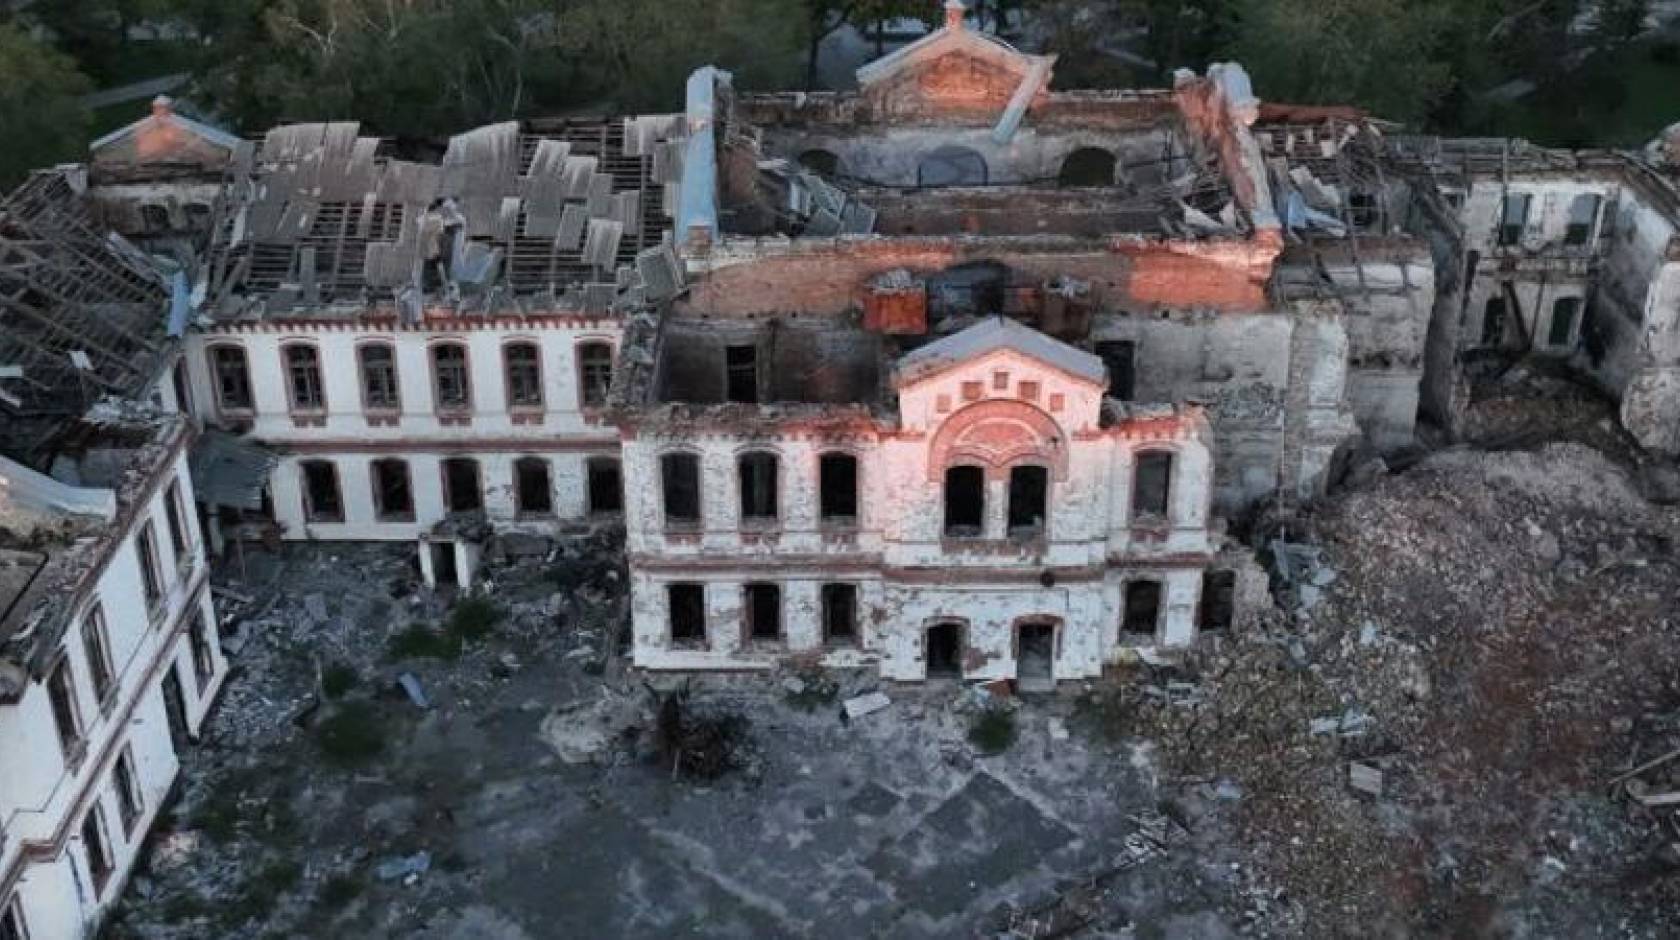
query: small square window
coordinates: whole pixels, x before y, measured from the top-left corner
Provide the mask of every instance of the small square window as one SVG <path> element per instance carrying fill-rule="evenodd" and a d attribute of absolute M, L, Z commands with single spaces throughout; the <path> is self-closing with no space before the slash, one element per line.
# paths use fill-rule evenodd
<path fill-rule="evenodd" d="M 952 408 L 952 403 L 951 396 L 947 394 L 940 394 L 936 396 L 936 411 L 941 414 L 950 412 Z"/>
<path fill-rule="evenodd" d="M 961 384 L 961 392 L 962 398 L 966 401 L 977 401 L 983 396 L 983 384 L 978 381 L 966 381 Z"/>
<path fill-rule="evenodd" d="M 1023 381 L 1019 383 L 1018 392 L 1019 397 L 1024 401 L 1031 402 L 1035 402 L 1039 399 L 1041 390 L 1039 382 L 1034 381 Z"/>
<path fill-rule="evenodd" d="M 993 373 L 992 382 L 993 389 L 997 391 L 1007 391 L 1010 381 L 1010 373 L 1003 371 L 998 371 Z"/>
<path fill-rule="evenodd" d="M 1065 405 L 1065 395 L 1058 393 L 1054 393 L 1049 396 L 1049 410 L 1054 413 L 1063 411 Z"/>

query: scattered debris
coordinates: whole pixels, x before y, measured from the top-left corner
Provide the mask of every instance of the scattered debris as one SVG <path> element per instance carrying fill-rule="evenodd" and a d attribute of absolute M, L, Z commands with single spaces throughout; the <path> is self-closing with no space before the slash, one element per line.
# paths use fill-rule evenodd
<path fill-rule="evenodd" d="M 842 705 L 846 717 L 850 720 L 855 720 L 873 714 L 886 708 L 891 705 L 891 699 L 884 693 L 876 691 L 848 699 Z"/>

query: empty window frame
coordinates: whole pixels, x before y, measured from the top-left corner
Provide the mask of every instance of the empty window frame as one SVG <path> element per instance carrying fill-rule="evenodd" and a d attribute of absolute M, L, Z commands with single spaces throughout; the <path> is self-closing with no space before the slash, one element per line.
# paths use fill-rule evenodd
<path fill-rule="evenodd" d="M 161 601 L 163 593 L 162 570 L 157 550 L 154 525 L 149 519 L 142 527 L 136 542 L 138 558 L 140 565 L 144 598 L 149 608 L 154 607 Z"/>
<path fill-rule="evenodd" d="M 759 387 L 756 346 L 750 345 L 730 345 L 725 348 L 726 382 L 726 399 L 731 402 L 754 403 L 759 402 Z"/>
<path fill-rule="evenodd" d="M 369 411 L 392 412 L 400 410 L 401 404 L 394 347 L 387 343 L 364 343 L 358 347 L 357 352 L 364 408 Z"/>
<path fill-rule="evenodd" d="M 698 456 L 686 453 L 674 453 L 661 456 L 661 480 L 665 521 L 669 525 L 693 525 L 699 523 L 701 518 L 701 505 Z"/>
<path fill-rule="evenodd" d="M 95 895 L 101 894 L 109 881 L 114 868 L 114 864 L 109 843 L 107 837 L 100 804 L 96 801 L 90 807 L 80 827 L 80 831 Z"/>
<path fill-rule="evenodd" d="M 1043 533 L 1047 516 L 1047 501 L 1049 482 L 1049 471 L 1042 466 L 1025 465 L 1011 468 L 1008 495 L 1008 530 L 1011 537 L 1033 537 Z"/>
<path fill-rule="evenodd" d="M 542 379 L 539 347 L 534 342 L 523 341 L 509 343 L 503 347 L 504 366 L 509 407 L 516 409 L 540 409 L 543 405 Z"/>
<path fill-rule="evenodd" d="M 1502 201 L 1501 218 L 1498 234 L 1498 244 L 1505 246 L 1512 246 L 1520 244 L 1527 227 L 1532 198 L 1531 194 L 1515 193 L 1507 193 Z"/>
<path fill-rule="evenodd" d="M 1380 219 L 1380 207 L 1377 197 L 1369 192 L 1355 191 L 1348 194 L 1348 216 L 1352 226 L 1358 229 L 1368 229 L 1376 225 Z"/>
<path fill-rule="evenodd" d="M 746 616 L 747 639 L 757 642 L 776 642 L 782 639 L 781 616 L 781 593 L 779 585 L 764 583 L 749 583 L 744 586 L 744 608 Z"/>
<path fill-rule="evenodd" d="M 516 460 L 514 465 L 516 510 L 520 515 L 551 515 L 554 510 L 549 461 L 538 457 L 526 457 Z"/>
<path fill-rule="evenodd" d="M 1580 298 L 1569 297 L 1558 299 L 1554 302 L 1548 332 L 1548 345 L 1555 347 L 1565 347 L 1570 345 L 1574 332 L 1575 323 L 1578 317 L 1582 302 Z"/>
<path fill-rule="evenodd" d="M 857 586 L 852 584 L 822 584 L 821 591 L 822 619 L 824 642 L 828 645 L 856 645 L 858 637 L 857 610 Z"/>
<path fill-rule="evenodd" d="M 24 919 L 21 896 L 15 896 L 0 905 L 0 940 L 31 940 L 28 927 Z"/>
<path fill-rule="evenodd" d="M 1153 636 L 1157 630 L 1162 589 L 1161 582 L 1151 580 L 1129 581 L 1124 592 L 1123 630 L 1128 634 Z"/>
<path fill-rule="evenodd" d="M 944 532 L 948 537 L 976 538 L 984 534 L 985 501 L 985 477 L 983 469 L 977 466 L 955 466 L 946 470 L 944 492 Z"/>
<path fill-rule="evenodd" d="M 819 485 L 820 517 L 823 522 L 830 525 L 855 525 L 858 514 L 858 461 L 853 455 L 840 453 L 828 453 L 819 458 Z"/>
<path fill-rule="evenodd" d="M 1504 296 L 1494 296 L 1488 298 L 1484 307 L 1481 334 L 1481 344 L 1485 346 L 1497 346 L 1503 343 L 1507 305 Z"/>
<path fill-rule="evenodd" d="M 983 156 L 972 149 L 958 146 L 942 146 L 923 157 L 917 165 L 917 185 L 921 187 L 974 186 L 985 185 L 988 181 L 988 166 Z"/>
<path fill-rule="evenodd" d="M 215 672 L 215 662 L 214 649 L 215 637 L 214 624 L 210 615 L 201 609 L 197 622 L 189 634 L 197 690 L 201 693 L 206 689 Z"/>
<path fill-rule="evenodd" d="M 477 510 L 483 508 L 483 491 L 478 462 L 471 458 L 447 458 L 441 464 L 444 480 L 445 509 L 450 512 L 461 512 Z"/>
<path fill-rule="evenodd" d="M 809 171 L 825 177 L 833 177 L 839 173 L 840 161 L 838 155 L 828 150 L 817 148 L 804 151 L 797 157 L 799 165 Z"/>
<path fill-rule="evenodd" d="M 189 548 L 187 537 L 187 520 L 179 480 L 171 481 L 166 491 L 165 502 L 165 514 L 172 547 L 178 561 L 187 555 Z"/>
<path fill-rule="evenodd" d="M 579 387 L 579 399 L 582 406 L 588 408 L 598 408 L 607 405 L 613 374 L 613 350 L 611 344 L 604 342 L 589 342 L 578 345 L 576 353 Z"/>
<path fill-rule="evenodd" d="M 103 707 L 109 703 L 115 690 L 115 669 L 110 650 L 108 631 L 101 605 L 95 604 L 82 621 L 81 635 L 95 699 Z"/>
<path fill-rule="evenodd" d="M 467 347 L 459 343 L 440 343 L 431 346 L 434 394 L 437 409 L 441 411 L 469 411 L 472 403 Z"/>
<path fill-rule="evenodd" d="M 1133 480 L 1132 513 L 1134 518 L 1164 518 L 1168 516 L 1173 466 L 1173 454 L 1156 451 L 1137 454 Z"/>
<path fill-rule="evenodd" d="M 144 802 L 137 775 L 131 746 L 125 746 L 115 762 L 113 773 L 113 787 L 119 812 L 119 818 L 125 835 L 132 836 L 144 810 Z"/>
<path fill-rule="evenodd" d="M 672 646 L 704 647 L 707 641 L 705 597 L 703 584 L 668 584 L 667 595 L 671 641 Z"/>
<path fill-rule="evenodd" d="M 620 513 L 623 509 L 623 496 L 621 467 L 618 459 L 599 457 L 586 461 L 588 513 L 597 515 Z"/>
<path fill-rule="evenodd" d="M 410 521 L 414 518 L 414 505 L 410 470 L 406 461 L 395 458 L 382 458 L 371 462 L 370 469 L 375 512 L 378 520 L 391 522 Z"/>
<path fill-rule="evenodd" d="M 1132 341 L 1100 341 L 1095 344 L 1095 351 L 1106 367 L 1108 378 L 1108 396 L 1123 401 L 1131 401 L 1135 393 L 1135 356 L 1136 344 Z"/>
<path fill-rule="evenodd" d="M 1058 176 L 1058 185 L 1065 187 L 1107 187 L 1115 185 L 1117 160 L 1114 154 L 1101 148 L 1085 147 L 1074 150 L 1063 160 Z"/>
<path fill-rule="evenodd" d="M 738 474 L 741 518 L 746 522 L 764 522 L 776 520 L 778 513 L 778 458 L 775 454 L 760 452 L 742 454 L 738 461 Z"/>
<path fill-rule="evenodd" d="M 67 763 L 74 764 L 81 758 L 83 740 L 80 714 L 77 704 L 73 677 L 68 660 L 62 660 L 50 674 L 47 683 L 50 706 L 62 751 Z"/>
<path fill-rule="evenodd" d="M 243 348 L 229 345 L 218 345 L 210 347 L 209 354 L 211 371 L 219 408 L 227 412 L 243 412 L 252 410 L 254 406 L 247 356 Z"/>
<path fill-rule="evenodd" d="M 1576 196 L 1570 203 L 1568 219 L 1564 242 L 1569 246 L 1582 246 L 1590 244 L 1600 210 L 1601 198 L 1595 194 L 1585 193 Z"/>
<path fill-rule="evenodd" d="M 305 517 L 308 522 L 332 523 L 342 522 L 344 518 L 343 503 L 336 466 L 331 460 L 307 460 L 299 463 L 304 485 L 303 497 Z"/>
<path fill-rule="evenodd" d="M 166 208 L 157 204 L 145 204 L 140 207 L 143 230 L 147 233 L 156 233 L 167 232 L 172 228 L 169 214 Z"/>
<path fill-rule="evenodd" d="M 1199 611 L 1200 628 L 1204 630 L 1219 630 L 1229 628 L 1233 621 L 1235 597 L 1235 572 L 1227 570 L 1217 570 L 1204 573 L 1202 593 Z"/>
<path fill-rule="evenodd" d="M 294 412 L 322 412 L 326 408 L 319 351 L 314 345 L 294 343 L 282 347 L 290 406 Z"/>

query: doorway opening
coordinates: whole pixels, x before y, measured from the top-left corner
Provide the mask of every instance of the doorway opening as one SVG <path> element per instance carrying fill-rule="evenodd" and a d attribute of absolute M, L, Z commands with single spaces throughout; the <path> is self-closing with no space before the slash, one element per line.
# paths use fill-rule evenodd
<path fill-rule="evenodd" d="M 962 674 L 961 652 L 962 648 L 962 626 L 959 622 L 947 621 L 928 626 L 925 637 L 926 671 L 928 678 L 960 678 Z"/>
<path fill-rule="evenodd" d="M 1039 621 L 1020 624 L 1017 628 L 1017 685 L 1023 692 L 1052 691 L 1054 687 L 1054 665 L 1056 629 L 1055 623 Z"/>

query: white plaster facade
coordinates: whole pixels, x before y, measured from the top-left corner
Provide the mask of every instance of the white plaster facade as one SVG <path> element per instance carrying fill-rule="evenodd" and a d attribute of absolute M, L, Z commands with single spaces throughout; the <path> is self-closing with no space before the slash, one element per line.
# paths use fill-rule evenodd
<path fill-rule="evenodd" d="M 191 336 L 184 361 L 191 377 L 191 397 L 201 419 L 226 427 L 247 429 L 250 436 L 277 453 L 280 461 L 270 481 L 273 512 L 285 539 L 417 541 L 447 516 L 443 464 L 449 458 L 476 460 L 484 512 L 501 527 L 538 528 L 556 519 L 579 519 L 592 513 L 586 480 L 590 460 L 617 461 L 617 433 L 583 405 L 578 362 L 580 346 L 604 344 L 615 356 L 622 326 L 610 317 L 538 316 L 465 320 L 459 317 L 409 328 L 369 321 L 269 321 L 253 325 L 225 324 Z M 470 379 L 470 407 L 441 412 L 436 404 L 431 348 L 448 342 L 465 346 Z M 395 353 L 399 406 L 392 410 L 367 407 L 357 349 L 367 344 L 388 344 Z M 303 411 L 292 408 L 282 350 L 297 344 L 318 349 L 325 407 Z M 541 405 L 510 407 L 503 351 L 514 343 L 534 343 L 539 351 Z M 211 355 L 216 348 L 242 349 L 250 379 L 251 409 L 227 409 L 212 382 Z M 392 458 L 407 464 L 413 512 L 381 514 L 375 504 L 372 463 Z M 342 507 L 336 519 L 311 514 L 305 504 L 302 462 L 327 461 L 335 469 Z M 515 494 L 515 461 L 539 459 L 548 467 L 551 512 L 521 512 Z"/>
<path fill-rule="evenodd" d="M 648 669 L 767 669 L 793 656 L 836 666 L 874 665 L 885 678 L 915 682 L 929 676 L 928 627 L 947 621 L 961 626 L 961 676 L 972 679 L 1019 678 L 1020 626 L 1044 624 L 1054 628 L 1053 681 L 1094 677 L 1127 646 L 1180 646 L 1194 639 L 1204 571 L 1211 558 L 1212 432 L 1201 408 L 1140 408 L 1106 424 L 1102 419 L 1104 381 L 1100 360 L 1064 346 L 1068 359 L 1095 361 L 1095 374 L 1076 374 L 1005 343 L 929 374 L 899 379 L 897 419 L 772 433 L 664 424 L 626 430 L 625 461 L 635 663 Z M 701 505 L 698 525 L 668 525 L 662 498 L 661 457 L 673 453 L 695 454 L 700 460 Z M 985 478 L 984 521 L 977 538 L 945 531 L 945 471 L 952 466 L 982 466 Z M 743 453 L 774 453 L 778 466 L 778 509 L 774 521 L 741 520 L 737 462 Z M 1010 470 L 1026 464 L 1050 470 L 1043 527 L 1027 538 L 1007 532 Z M 819 462 L 829 452 L 857 457 L 858 515 L 839 524 L 820 517 Z M 1166 514 L 1133 517 L 1135 458 L 1146 451 L 1173 456 Z M 704 642 L 673 641 L 670 586 L 699 585 L 705 593 Z M 822 585 L 852 585 L 857 595 L 855 636 L 840 642 L 825 639 Z M 777 638 L 753 640 L 745 608 L 747 583 L 776 585 L 781 595 Z M 1147 633 L 1123 633 L 1124 587 L 1135 580 L 1159 584 L 1159 604 Z"/>
<path fill-rule="evenodd" d="M 228 672 L 221 652 L 183 439 L 106 539 L 112 542 L 108 556 L 60 603 L 66 626 L 43 676 L 32 678 L 16 702 L 0 703 L 0 911 L 18 919 L 32 940 L 65 940 L 89 935 L 120 894 L 156 814 L 166 802 L 179 768 L 176 746 L 197 734 Z M 51 674 L 65 669 L 81 742 L 68 751 L 62 745 L 49 690 Z M 149 530 L 163 591 L 157 603 L 146 603 L 138 541 Z M 104 635 L 112 684 L 103 699 L 95 695 L 93 653 L 83 638 L 88 629 Z M 82 827 L 91 816 L 103 834 L 110 867 L 104 878 L 96 878 Z M 184 546 L 177 552 L 167 522 L 171 483 L 176 488 Z M 124 773 L 131 779 L 137 814 L 126 821 L 120 790 Z M 92 618 L 103 622 L 103 630 L 87 626 Z"/>

